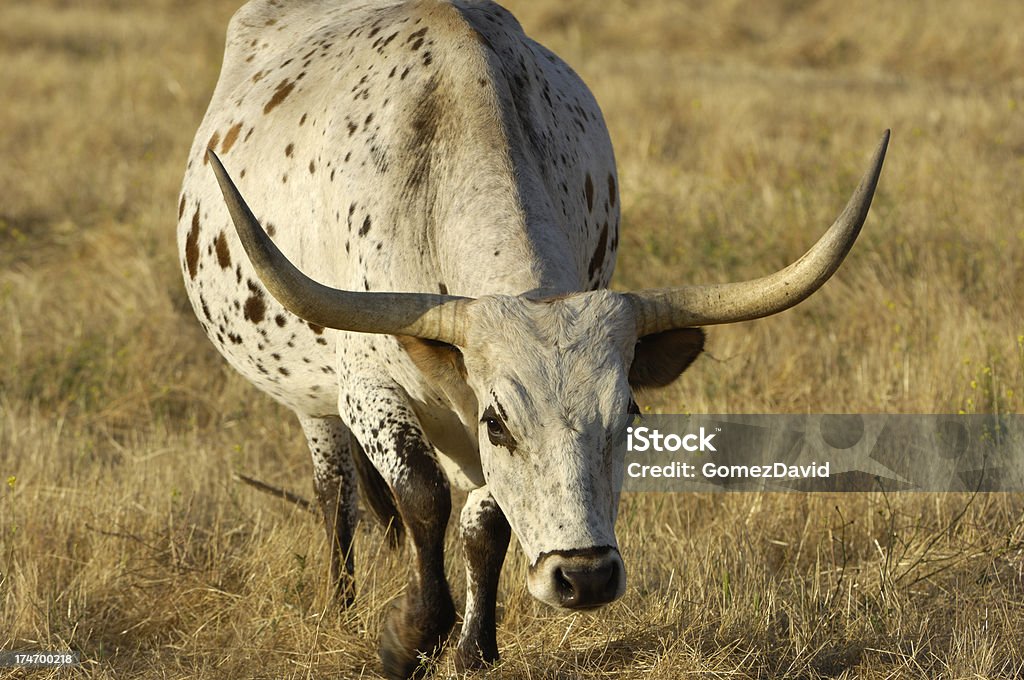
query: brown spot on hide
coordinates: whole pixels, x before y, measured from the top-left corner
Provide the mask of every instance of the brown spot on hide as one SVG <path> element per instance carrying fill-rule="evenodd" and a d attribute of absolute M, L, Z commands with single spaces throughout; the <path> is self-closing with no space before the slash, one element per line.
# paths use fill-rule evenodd
<path fill-rule="evenodd" d="M 220 138 L 219 132 L 215 131 L 212 135 L 207 145 L 207 149 L 211 149 L 215 150 Z M 204 165 L 209 163 L 208 157 L 205 153 L 203 156 L 203 161 Z"/>
<path fill-rule="evenodd" d="M 261 291 L 254 291 L 245 302 L 243 311 L 245 319 L 255 324 L 262 322 L 266 311 L 266 305 Z"/>
<path fill-rule="evenodd" d="M 221 146 L 221 154 L 227 154 L 237 140 L 243 124 L 240 121 L 230 128 L 225 136 Z"/>
<path fill-rule="evenodd" d="M 285 151 L 285 155 L 290 158 L 293 154 L 294 150 L 294 143 L 290 143 L 286 146 Z"/>
<path fill-rule="evenodd" d="M 221 231 L 215 240 L 215 248 L 218 262 L 222 269 L 228 269 L 231 265 L 231 259 L 226 237 L 223 231 Z"/>
<path fill-rule="evenodd" d="M 593 180 L 588 172 L 585 179 L 585 195 L 587 203 L 588 211 L 592 211 L 593 207 L 594 191 Z"/>
<path fill-rule="evenodd" d="M 311 322 L 307 322 L 307 324 L 312 331 L 317 335 L 321 335 L 324 331 L 325 327 L 315 324 Z"/>
<path fill-rule="evenodd" d="M 294 83 L 284 79 L 277 86 L 274 93 L 269 101 L 264 105 L 264 114 L 268 114 L 288 96 L 294 88 Z"/>
<path fill-rule="evenodd" d="M 178 211 L 178 219 L 180 220 L 184 212 L 186 200 L 184 194 L 182 194 L 179 204 Z"/>
<path fill-rule="evenodd" d="M 197 273 L 199 252 L 198 240 L 200 224 L 199 211 L 199 206 L 197 205 L 196 210 L 193 216 L 191 229 L 188 234 L 186 240 L 186 262 L 190 278 L 194 279 Z"/>

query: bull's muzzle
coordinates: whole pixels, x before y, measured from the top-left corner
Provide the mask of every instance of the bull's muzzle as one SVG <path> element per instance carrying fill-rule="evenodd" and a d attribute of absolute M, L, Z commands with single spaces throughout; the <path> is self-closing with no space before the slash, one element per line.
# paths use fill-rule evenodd
<path fill-rule="evenodd" d="M 568 609 L 592 609 L 609 603 L 620 597 L 625 591 L 625 568 L 617 548 L 601 547 L 562 551 L 553 551 L 543 554 L 529 570 L 528 581 L 529 590 L 537 599 L 556 607 Z"/>

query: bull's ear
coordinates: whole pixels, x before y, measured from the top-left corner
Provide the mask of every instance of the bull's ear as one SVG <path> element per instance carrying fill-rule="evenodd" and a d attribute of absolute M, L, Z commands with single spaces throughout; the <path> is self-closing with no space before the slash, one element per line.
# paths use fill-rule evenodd
<path fill-rule="evenodd" d="M 455 345 L 435 340 L 423 339 L 411 336 L 397 335 L 396 338 L 416 365 L 428 378 L 446 385 L 454 381 L 464 381 L 466 377 L 466 371 L 461 351 Z"/>
<path fill-rule="evenodd" d="M 701 328 L 681 328 L 647 335 L 638 339 L 629 373 L 629 383 L 635 389 L 655 388 L 667 386 L 679 377 L 699 355 L 704 350 L 705 334 Z"/>

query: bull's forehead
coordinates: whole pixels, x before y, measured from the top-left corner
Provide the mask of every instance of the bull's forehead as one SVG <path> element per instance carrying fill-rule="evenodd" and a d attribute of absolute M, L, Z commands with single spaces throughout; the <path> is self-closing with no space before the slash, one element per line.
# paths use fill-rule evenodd
<path fill-rule="evenodd" d="M 597 329 L 604 337 L 625 340 L 629 337 L 635 338 L 635 318 L 626 297 L 612 291 L 602 289 L 549 297 L 536 296 L 528 294 L 514 296 L 502 295 L 481 296 L 471 304 L 469 339 L 471 345 L 477 340 L 491 340 L 494 334 L 508 329 L 546 341 L 549 346 L 563 348 L 581 343 Z"/>
<path fill-rule="evenodd" d="M 507 410 L 511 426 L 518 420 L 558 418 L 571 428 L 587 424 L 586 420 L 624 410 L 629 398 L 626 375 L 636 338 L 633 311 L 621 295 L 604 289 L 544 300 L 520 296 L 490 296 L 481 298 L 473 305 L 464 357 L 470 383 L 477 393 L 482 409 L 495 399 Z"/>

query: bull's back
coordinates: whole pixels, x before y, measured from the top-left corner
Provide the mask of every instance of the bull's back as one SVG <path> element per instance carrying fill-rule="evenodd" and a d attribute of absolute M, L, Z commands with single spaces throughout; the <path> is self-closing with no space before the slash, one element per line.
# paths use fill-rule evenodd
<path fill-rule="evenodd" d="M 531 288 L 536 271 L 523 263 L 538 255 L 563 279 L 558 286 L 578 289 L 606 285 L 613 266 L 618 224 L 614 163 L 604 124 L 589 92 L 563 62 L 525 38 L 512 16 L 490 3 L 454 5 L 432 1 L 367 5 L 347 2 L 261 0 L 248 3 L 231 20 L 221 77 L 192 147 L 179 206 L 178 240 L 186 288 L 197 315 L 213 343 L 237 370 L 278 400 L 305 413 L 330 413 L 336 408 L 337 383 L 332 332 L 307 324 L 282 308 L 261 285 L 237 239 L 204 153 L 215 149 L 271 237 L 298 267 L 323 283 L 354 290 L 407 290 L 461 294 L 518 293 Z"/>

